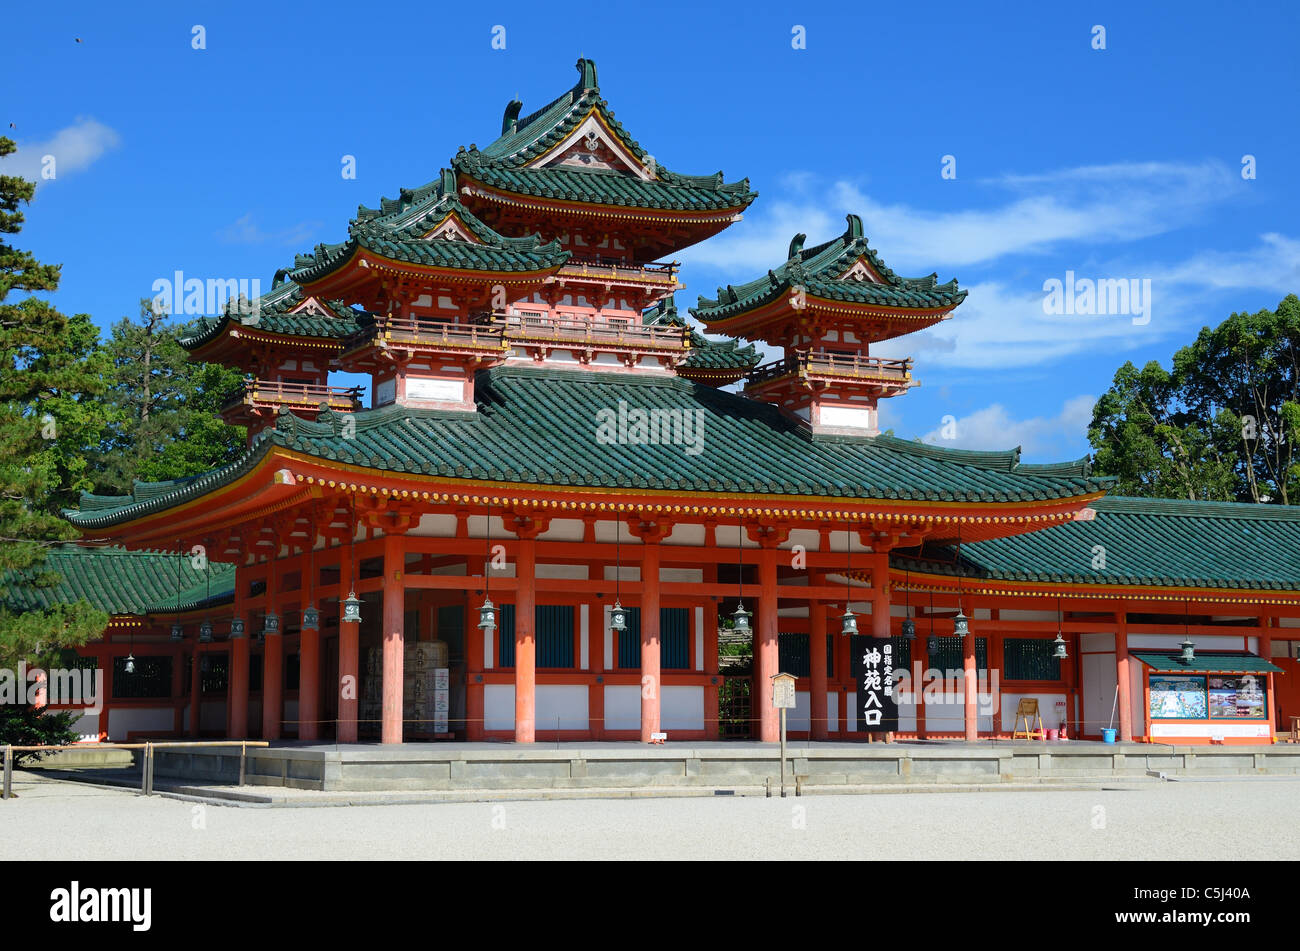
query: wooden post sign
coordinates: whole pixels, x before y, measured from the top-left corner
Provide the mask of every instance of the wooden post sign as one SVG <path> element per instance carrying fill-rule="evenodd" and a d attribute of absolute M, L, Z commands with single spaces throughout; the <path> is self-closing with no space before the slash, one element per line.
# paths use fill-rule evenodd
<path fill-rule="evenodd" d="M 796 677 L 791 673 L 779 672 L 773 676 L 773 706 L 779 710 L 780 770 L 780 795 L 785 798 L 786 774 L 786 760 L 787 718 L 786 710 L 796 708 Z"/>
<path fill-rule="evenodd" d="M 898 731 L 898 726 L 895 663 L 891 638 L 854 637 L 855 649 L 853 657 L 854 677 L 857 687 L 856 705 L 857 709 L 856 725 L 858 732 L 883 733 Z"/>

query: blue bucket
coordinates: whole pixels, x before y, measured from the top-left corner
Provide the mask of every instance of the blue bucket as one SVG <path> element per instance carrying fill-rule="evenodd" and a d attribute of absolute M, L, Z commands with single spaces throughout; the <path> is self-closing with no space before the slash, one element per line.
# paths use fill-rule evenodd
<path fill-rule="evenodd" d="M 1103 743 L 1114 744 L 1116 741 L 1116 730 L 1109 728 L 1103 728 L 1102 731 Z"/>

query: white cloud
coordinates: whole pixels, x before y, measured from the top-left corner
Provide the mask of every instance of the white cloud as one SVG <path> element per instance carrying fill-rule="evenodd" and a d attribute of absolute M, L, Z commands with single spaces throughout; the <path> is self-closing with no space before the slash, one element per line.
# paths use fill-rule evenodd
<path fill-rule="evenodd" d="M 320 222 L 304 221 L 278 231 L 266 232 L 255 222 L 253 213 L 249 212 L 221 230 L 218 235 L 223 242 L 238 244 L 258 244 L 301 245 L 307 243 L 320 226 Z"/>
<path fill-rule="evenodd" d="M 0 174 L 20 176 L 39 184 L 85 170 L 105 153 L 119 145 L 120 138 L 116 131 L 92 118 L 79 116 L 74 123 L 58 131 L 51 138 L 35 141 L 18 141 L 16 151 L 0 161 Z M 44 170 L 50 167 L 47 156 L 53 156 L 53 178 L 45 178 Z"/>
<path fill-rule="evenodd" d="M 928 211 L 900 203 L 882 204 L 850 181 L 837 181 L 816 195 L 804 176 L 787 178 L 800 201 L 776 201 L 748 215 L 746 221 L 711 240 L 682 253 L 693 266 L 712 266 L 746 281 L 785 261 L 790 238 L 799 231 L 809 234 L 808 247 L 842 234 L 844 213 L 860 214 L 868 237 L 889 266 L 903 274 L 926 273 L 938 269 L 987 263 L 1012 254 L 1042 255 L 1065 243 L 1129 242 L 1169 231 L 1193 220 L 1207 206 L 1236 195 L 1244 183 L 1226 166 L 1218 162 L 1190 163 L 1149 162 L 1077 167 L 1033 175 L 1010 175 L 978 182 L 986 189 L 1012 192 L 1011 200 L 985 207 L 951 211 Z"/>
<path fill-rule="evenodd" d="M 1002 404 L 996 403 L 957 419 L 955 423 L 955 438 L 945 439 L 942 426 L 922 436 L 924 442 L 948 448 L 979 449 L 1021 447 L 1023 458 L 1032 457 L 1047 461 L 1058 461 L 1078 453 L 1078 447 L 1092 418 L 1095 396 L 1079 395 L 1065 401 L 1060 412 L 1050 417 L 1014 418 Z"/>

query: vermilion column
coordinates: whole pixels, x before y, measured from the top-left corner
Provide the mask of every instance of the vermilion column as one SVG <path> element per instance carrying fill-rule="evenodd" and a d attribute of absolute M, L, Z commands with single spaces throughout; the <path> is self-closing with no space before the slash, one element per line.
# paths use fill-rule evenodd
<path fill-rule="evenodd" d="M 320 685 L 320 628 L 308 629 L 304 626 L 300 634 L 300 640 L 298 736 L 300 740 L 316 741 L 319 735 Z M 305 572 L 308 576 L 302 580 L 304 588 L 313 594 L 310 599 L 304 602 L 303 608 L 318 608 L 314 594 L 318 577 L 313 536 L 306 554 Z"/>
<path fill-rule="evenodd" d="M 283 672 L 283 636 L 281 627 L 277 633 L 266 633 L 264 638 L 263 669 L 263 686 L 262 738 L 266 740 L 277 740 L 281 737 Z M 268 562 L 266 589 L 266 611 L 278 613 L 276 599 L 276 559 L 271 557 Z"/>
<path fill-rule="evenodd" d="M 827 618 L 824 603 L 817 600 L 809 600 L 810 693 L 810 735 L 813 740 L 826 740 L 828 736 L 828 704 L 827 697 L 828 681 L 826 639 Z M 810 585 L 819 586 L 824 582 L 821 574 L 812 574 L 809 579 Z"/>
<path fill-rule="evenodd" d="M 403 536 L 396 534 L 389 534 L 384 537 L 383 631 L 383 665 L 381 741 L 386 744 L 401 744 L 403 737 L 404 618 L 405 589 L 403 580 L 404 558 Z"/>
<path fill-rule="evenodd" d="M 196 636 L 195 650 L 192 660 L 191 683 L 191 705 L 189 734 L 193 739 L 200 736 L 201 690 L 200 661 L 200 654 Z"/>
<path fill-rule="evenodd" d="M 521 743 L 535 742 L 536 648 L 535 633 L 535 538 L 530 534 L 519 539 L 516 577 L 518 582 L 515 621 L 515 741 Z"/>
<path fill-rule="evenodd" d="M 963 640 L 964 674 L 964 721 L 966 741 L 973 742 L 978 740 L 977 679 L 976 652 L 976 638 L 973 629 L 968 626 L 968 630 Z"/>
<path fill-rule="evenodd" d="M 1117 679 L 1117 698 L 1120 740 L 1124 742 L 1133 742 L 1132 707 L 1130 669 L 1130 659 L 1127 641 L 1127 612 L 1126 607 L 1122 602 L 1118 608 L 1115 640 Z"/>
<path fill-rule="evenodd" d="M 344 601 L 352 590 L 353 578 L 353 564 L 351 543 L 340 547 L 340 576 L 337 603 L 339 617 L 338 658 L 339 681 L 337 688 L 339 697 L 336 730 L 336 743 L 356 743 L 358 733 L 359 647 L 359 623 L 343 621 Z"/>
<path fill-rule="evenodd" d="M 777 742 L 779 738 L 779 716 L 772 703 L 773 677 L 778 671 L 779 658 L 778 643 L 777 582 L 777 550 L 773 547 L 762 547 L 758 559 L 760 591 L 755 649 L 755 685 L 752 702 L 758 706 L 759 739 L 764 742 Z"/>
<path fill-rule="evenodd" d="M 661 550 L 657 538 L 643 538 L 641 632 L 641 742 L 650 742 L 652 734 L 660 731 L 661 656 L 660 623 L 660 572 Z"/>
<path fill-rule="evenodd" d="M 229 701 L 229 733 L 231 738 L 248 738 L 247 726 L 249 695 L 249 643 L 246 634 L 236 635 L 232 633 L 229 641 L 230 661 L 229 680 L 230 684 Z M 236 567 L 234 617 L 246 622 L 244 593 L 246 588 L 246 579 L 242 578 L 240 569 Z M 240 551 L 240 560 L 244 557 Z"/>

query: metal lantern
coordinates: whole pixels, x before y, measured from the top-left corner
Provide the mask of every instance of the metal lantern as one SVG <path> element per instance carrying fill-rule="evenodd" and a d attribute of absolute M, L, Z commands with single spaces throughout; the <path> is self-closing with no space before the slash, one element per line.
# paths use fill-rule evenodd
<path fill-rule="evenodd" d="M 201 624 L 199 631 L 199 638 L 200 642 L 211 642 L 213 639 L 213 626 L 211 620 L 206 618 Z"/>
<path fill-rule="evenodd" d="M 1062 634 L 1059 631 L 1053 643 L 1054 645 L 1054 657 L 1060 660 L 1067 659 L 1068 655 L 1067 650 L 1067 646 Z"/>
<path fill-rule="evenodd" d="M 1184 663 L 1189 663 L 1193 662 L 1195 658 L 1194 649 L 1194 643 L 1189 639 L 1185 639 L 1181 644 L 1181 658 Z"/>
<path fill-rule="evenodd" d="M 490 600 L 490 598 L 486 598 L 483 604 L 480 608 L 480 620 L 477 627 L 486 633 L 490 633 L 496 629 L 496 608 Z"/>
<path fill-rule="evenodd" d="M 276 635 L 280 633 L 280 617 L 272 611 L 268 611 L 265 615 L 264 620 L 263 635 Z"/>
<path fill-rule="evenodd" d="M 183 626 L 178 622 L 173 622 L 170 629 L 170 637 L 172 641 L 180 641 L 183 637 Z"/>
<path fill-rule="evenodd" d="M 964 638 L 969 633 L 968 620 L 966 616 L 959 609 L 959 613 L 954 617 L 954 636 Z"/>
<path fill-rule="evenodd" d="M 856 616 L 851 611 L 846 609 L 845 613 L 841 617 L 842 626 L 841 627 L 841 634 L 845 636 L 850 636 L 858 634 L 858 629 Z"/>
<path fill-rule="evenodd" d="M 735 612 L 733 612 L 733 630 L 740 632 L 747 633 L 752 630 L 750 624 L 751 612 L 746 611 L 742 602 L 738 602 L 738 606 Z"/>
<path fill-rule="evenodd" d="M 908 617 L 903 620 L 901 627 L 902 638 L 910 642 L 914 640 L 916 636 L 916 627 L 915 622 L 912 618 Z"/>
<path fill-rule="evenodd" d="M 230 638 L 243 638 L 246 633 L 246 623 L 242 617 L 235 617 L 231 619 Z"/>
<path fill-rule="evenodd" d="M 361 611 L 362 601 L 358 598 L 353 590 L 343 602 L 343 612 L 342 621 L 349 623 L 360 623 L 361 619 Z"/>
<path fill-rule="evenodd" d="M 128 654 L 124 668 L 125 673 L 132 674 L 135 672 L 135 664 L 133 654 Z"/>
<path fill-rule="evenodd" d="M 627 629 L 627 618 L 626 611 L 617 600 L 611 611 L 610 616 L 610 629 L 613 631 L 622 632 Z"/>
<path fill-rule="evenodd" d="M 927 654 L 931 657 L 935 657 L 939 654 L 940 648 L 939 639 L 935 634 L 930 634 L 927 640 Z"/>
<path fill-rule="evenodd" d="M 302 611 L 302 621 L 301 626 L 302 630 L 307 630 L 316 631 L 320 629 L 320 618 L 318 610 L 313 606 L 309 606 Z"/>

